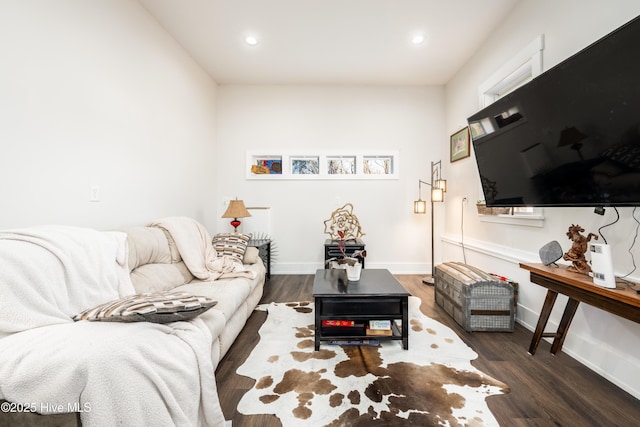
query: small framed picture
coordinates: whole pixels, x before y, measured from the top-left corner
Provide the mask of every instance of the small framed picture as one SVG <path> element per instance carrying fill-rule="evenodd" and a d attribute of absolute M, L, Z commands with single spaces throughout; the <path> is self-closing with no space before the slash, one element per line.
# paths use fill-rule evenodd
<path fill-rule="evenodd" d="M 254 158 L 254 162 L 251 166 L 251 174 L 273 174 L 282 175 L 282 156 L 257 156 Z"/>
<path fill-rule="evenodd" d="M 291 157 L 291 173 L 295 175 L 319 175 L 319 156 L 297 156 L 295 157 Z"/>
<path fill-rule="evenodd" d="M 470 156 L 470 141 L 469 128 L 465 127 L 450 136 L 450 162 L 454 162 Z"/>
<path fill-rule="evenodd" d="M 327 156 L 327 173 L 330 175 L 352 175 L 356 173 L 356 156 Z"/>
<path fill-rule="evenodd" d="M 363 156 L 363 173 L 367 175 L 388 175 L 394 173 L 393 156 Z"/>

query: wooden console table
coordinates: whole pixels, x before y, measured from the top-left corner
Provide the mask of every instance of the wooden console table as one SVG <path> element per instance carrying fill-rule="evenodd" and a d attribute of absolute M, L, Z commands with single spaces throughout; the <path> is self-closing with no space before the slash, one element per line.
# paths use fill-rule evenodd
<path fill-rule="evenodd" d="M 542 337 L 554 337 L 550 353 L 556 354 L 562 347 L 566 335 L 579 303 L 583 302 L 624 318 L 640 323 L 640 297 L 634 289 L 609 289 L 594 285 L 591 277 L 584 275 L 567 271 L 566 266 L 550 267 L 543 264 L 529 264 L 521 263 L 520 268 L 530 271 L 530 281 L 547 288 L 547 293 L 529 349 L 529 354 L 533 356 Z M 549 333 L 544 332 L 549 317 L 559 292 L 569 297 L 557 331 Z"/>

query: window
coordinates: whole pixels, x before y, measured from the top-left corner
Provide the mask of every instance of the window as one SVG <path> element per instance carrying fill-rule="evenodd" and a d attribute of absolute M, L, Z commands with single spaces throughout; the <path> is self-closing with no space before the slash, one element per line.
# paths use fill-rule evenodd
<path fill-rule="evenodd" d="M 484 108 L 496 100 L 512 91 L 531 80 L 538 75 L 542 73 L 542 51 L 544 48 L 544 38 L 541 34 L 506 64 L 501 67 L 501 69 L 479 87 L 480 104 L 480 108 Z"/>
<path fill-rule="evenodd" d="M 540 35 L 508 62 L 490 78 L 479 86 L 479 100 L 480 108 L 484 108 L 498 99 L 528 82 L 538 75 L 542 73 L 542 52 L 544 48 L 544 36 Z M 524 207 L 512 208 L 512 214 L 493 216 L 482 216 L 480 221 L 507 223 L 522 225 L 541 226 L 544 218 L 542 208 Z M 518 111 L 509 111 L 504 113 L 505 121 Z M 483 194 L 481 187 L 478 194 Z"/>

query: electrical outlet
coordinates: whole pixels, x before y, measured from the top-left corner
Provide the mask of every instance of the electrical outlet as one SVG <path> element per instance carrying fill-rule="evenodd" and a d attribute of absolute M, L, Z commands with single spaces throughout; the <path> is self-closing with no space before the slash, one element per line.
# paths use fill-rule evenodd
<path fill-rule="evenodd" d="M 90 187 L 90 201 L 93 202 L 99 202 L 100 200 L 100 191 L 99 186 L 95 186 L 95 185 Z"/>

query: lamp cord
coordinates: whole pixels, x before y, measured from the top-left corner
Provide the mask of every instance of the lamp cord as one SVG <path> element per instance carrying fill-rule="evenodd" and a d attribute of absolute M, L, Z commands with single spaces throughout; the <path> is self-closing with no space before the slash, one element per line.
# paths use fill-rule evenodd
<path fill-rule="evenodd" d="M 602 234 L 602 229 L 603 229 L 612 225 L 618 222 L 620 217 L 619 212 L 617 209 L 617 207 L 614 207 L 614 209 L 616 213 L 617 216 L 615 220 L 608 224 L 602 226 L 598 229 L 598 233 L 602 238 L 605 244 L 609 244 L 608 243 L 603 233 Z"/>
<path fill-rule="evenodd" d="M 464 206 L 466 197 L 465 196 L 462 200 L 461 205 L 461 245 L 464 263 L 466 264 L 466 255 L 464 243 Z"/>
<path fill-rule="evenodd" d="M 637 269 L 634 256 L 632 250 L 635 245 L 639 230 L 640 226 L 640 221 L 636 218 L 635 214 L 637 209 L 635 206 L 632 212 L 632 217 L 636 222 L 637 224 L 635 230 L 635 234 L 632 242 L 630 247 L 628 249 L 629 254 L 630 254 L 633 267 L 633 268 L 630 272 L 625 275 L 619 278 L 623 279 L 627 277 L 633 273 Z"/>

